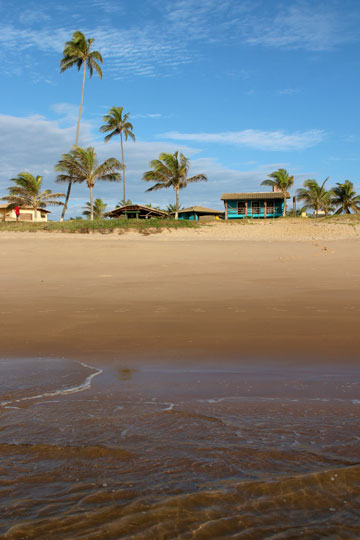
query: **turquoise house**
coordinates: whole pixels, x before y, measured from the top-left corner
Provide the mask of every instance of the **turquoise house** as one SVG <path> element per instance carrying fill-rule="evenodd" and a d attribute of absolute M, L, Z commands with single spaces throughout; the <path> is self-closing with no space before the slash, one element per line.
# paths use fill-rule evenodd
<path fill-rule="evenodd" d="M 224 216 L 224 212 L 219 210 L 198 206 L 194 206 L 187 208 L 183 209 L 178 212 L 178 220 L 191 220 L 195 221 L 204 220 L 209 220 Z"/>
<path fill-rule="evenodd" d="M 284 194 L 281 192 L 255 192 L 253 193 L 226 193 L 221 196 L 225 206 L 225 220 L 232 219 L 255 218 L 265 219 L 268 218 L 276 218 L 284 215 Z M 288 200 L 291 196 L 286 191 L 285 195 Z"/>

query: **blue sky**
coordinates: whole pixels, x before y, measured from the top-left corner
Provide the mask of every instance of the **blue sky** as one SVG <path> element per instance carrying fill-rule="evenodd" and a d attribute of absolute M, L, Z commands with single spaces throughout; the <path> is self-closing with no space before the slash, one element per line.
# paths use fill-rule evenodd
<path fill-rule="evenodd" d="M 137 141 L 126 143 L 127 196 L 135 202 L 167 205 L 176 199 L 172 190 L 144 193 L 148 185 L 140 179 L 152 160 L 162 152 L 182 151 L 191 161 L 190 174 L 206 173 L 209 181 L 186 188 L 180 195 L 183 207 L 195 204 L 221 208 L 220 193 L 231 191 L 261 191 L 260 183 L 271 172 L 282 166 L 295 176 L 295 189 L 308 177 L 321 181 L 329 175 L 329 186 L 349 178 L 360 192 L 359 74 L 360 70 L 359 40 L 360 6 L 357 0 L 327 1 L 219 0 L 82 0 L 51 3 L 35 0 L 0 1 L 0 71 L 2 94 L 0 109 L 0 144 L 1 150 L 0 195 L 5 195 L 10 179 L 23 170 L 44 176 L 44 187 L 59 191 L 66 189 L 54 183 L 54 165 L 73 143 L 81 90 L 81 74 L 75 69 L 59 74 L 59 63 L 65 43 L 76 29 L 95 39 L 94 48 L 103 54 L 103 80 L 95 76 L 86 80 L 84 107 L 79 144 L 96 148 L 100 161 L 112 156 L 120 158 L 120 143 L 114 139 L 106 144 L 98 130 L 104 114 L 113 106 L 122 106 L 130 115 Z M 122 197 L 122 184 L 97 183 L 94 196 L 101 197 L 112 209 Z M 74 189 L 68 216 L 80 215 L 84 204 L 90 197 L 84 184 Z"/>

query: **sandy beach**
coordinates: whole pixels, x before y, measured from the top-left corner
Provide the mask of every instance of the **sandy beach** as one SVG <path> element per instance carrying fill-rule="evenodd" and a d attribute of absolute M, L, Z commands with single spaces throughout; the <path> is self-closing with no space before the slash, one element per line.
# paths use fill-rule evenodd
<path fill-rule="evenodd" d="M 360 347 L 360 276 L 360 225 L 290 220 L 286 222 L 261 222 L 247 225 L 219 223 L 196 230 L 172 230 L 146 236 L 135 232 L 89 235 L 53 233 L 1 233 L 1 337 L 2 357 L 63 357 L 79 359 L 142 359 L 190 362 L 195 358 L 239 360 L 253 358 L 292 359 L 311 362 L 315 358 L 358 359 Z"/>
<path fill-rule="evenodd" d="M 359 293 L 360 241 L 358 225 L 297 221 L 240 225 L 222 223 L 198 229 L 176 230 L 144 235 L 134 231 L 120 234 L 0 233 L 1 259 L 0 451 L 3 488 L 0 492 L 0 537 L 6 539 L 52 540 L 102 538 L 169 539 L 245 537 L 250 538 L 359 538 L 359 395 L 360 297 Z"/>

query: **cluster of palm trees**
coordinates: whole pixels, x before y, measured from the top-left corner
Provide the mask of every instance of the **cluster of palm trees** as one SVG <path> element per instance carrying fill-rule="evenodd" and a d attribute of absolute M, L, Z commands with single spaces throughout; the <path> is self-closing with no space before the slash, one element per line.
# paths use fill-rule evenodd
<path fill-rule="evenodd" d="M 360 197 L 354 190 L 353 183 L 348 180 L 342 183 L 336 183 L 336 186 L 327 191 L 325 185 L 329 178 L 326 178 L 320 186 L 315 179 L 307 179 L 304 183 L 302 188 L 297 189 L 296 194 L 296 199 L 303 204 L 302 210 L 312 210 L 316 217 L 320 211 L 327 215 L 331 213 L 339 214 L 344 213 L 360 213 Z M 289 175 L 285 169 L 279 169 L 268 175 L 269 177 L 260 184 L 270 186 L 283 193 L 284 199 L 284 216 L 286 213 L 286 199 L 287 193 L 294 183 L 294 176 Z"/>
<path fill-rule="evenodd" d="M 83 66 L 83 75 L 81 99 L 76 134 L 75 147 L 68 153 L 63 155 L 55 168 L 59 173 L 55 181 L 69 183 L 61 219 L 64 219 L 73 182 L 86 182 L 90 191 L 89 216 L 92 221 L 94 217 L 93 188 L 96 180 L 120 181 L 122 173 L 123 189 L 123 205 L 126 201 L 125 165 L 123 141 L 129 138 L 135 141 L 132 124 L 129 120 L 129 113 L 123 113 L 123 107 L 112 107 L 108 113 L 103 118 L 104 124 L 99 128 L 101 133 L 106 133 L 105 142 L 109 141 L 115 136 L 120 136 L 121 152 L 121 164 L 116 158 L 110 158 L 102 164 L 98 164 L 93 146 L 86 149 L 78 146 L 80 122 L 83 103 L 86 71 L 87 68 L 91 79 L 94 69 L 102 79 L 102 71 L 100 66 L 102 59 L 100 52 L 90 50 L 95 39 L 86 39 L 82 32 L 78 31 L 73 33 L 72 40 L 65 43 L 63 57 L 60 63 L 62 73 L 75 65 L 79 71 Z M 183 154 L 176 152 L 174 154 L 162 153 L 157 160 L 153 160 L 150 164 L 152 170 L 145 172 L 142 180 L 156 182 L 147 192 L 164 188 L 173 187 L 176 193 L 176 199 L 175 218 L 178 219 L 179 203 L 179 190 L 185 188 L 188 183 L 208 180 L 205 175 L 201 174 L 187 178 L 190 162 Z M 102 201 L 97 199 L 96 215 L 103 214 Z"/>
<path fill-rule="evenodd" d="M 53 195 L 50 190 L 40 193 L 42 177 L 33 177 L 30 173 L 23 172 L 11 180 L 16 184 L 9 189 L 9 196 L 1 198 L 9 202 L 9 208 L 31 204 L 35 209 L 49 205 L 63 205 L 60 221 L 64 220 L 67 209 L 73 183 L 86 183 L 90 192 L 90 200 L 85 211 L 91 220 L 104 213 L 103 203 L 98 198 L 94 207 L 93 190 L 96 181 L 123 181 L 123 205 L 126 201 L 125 164 L 123 143 L 129 138 L 135 141 L 132 124 L 129 119 L 129 113 L 124 113 L 123 107 L 112 107 L 108 113 L 103 118 L 104 124 L 99 128 L 100 132 L 105 133 L 105 142 L 109 141 L 116 136 L 120 136 L 121 154 L 121 162 L 114 158 L 110 158 L 100 164 L 97 159 L 94 147 L 83 148 L 79 146 L 79 137 L 81 117 L 84 99 L 86 74 L 88 70 L 90 79 L 95 71 L 102 79 L 101 65 L 103 61 L 99 51 L 92 50 L 94 39 L 87 39 L 81 31 L 74 31 L 71 40 L 65 43 L 62 59 L 60 61 L 60 69 L 62 73 L 75 66 L 79 71 L 83 68 L 81 97 L 76 130 L 75 144 L 70 151 L 64 154 L 55 166 L 55 170 L 59 173 L 56 178 L 56 182 L 68 184 L 66 194 L 57 193 Z M 179 190 L 184 188 L 189 183 L 208 179 L 202 174 L 187 178 L 190 162 L 182 153 L 175 152 L 174 154 L 161 153 L 158 160 L 151 161 L 150 166 L 154 169 L 143 174 L 143 180 L 156 182 L 148 191 L 156 190 L 162 188 L 173 187 L 176 193 L 176 201 L 175 210 L 177 219 L 179 208 Z M 59 201 L 61 197 L 65 197 L 64 202 Z"/>
<path fill-rule="evenodd" d="M 332 212 L 336 215 L 344 213 L 348 214 L 355 213 L 360 213 L 360 196 L 355 192 L 353 183 L 348 180 L 342 183 L 336 183 L 336 186 L 327 191 L 324 186 L 328 179 L 327 177 L 320 186 L 315 179 L 309 179 L 304 182 L 304 187 L 297 190 L 296 195 L 297 200 L 304 203 L 303 210 L 313 210 L 317 217 L 320 211 L 327 215 Z"/>

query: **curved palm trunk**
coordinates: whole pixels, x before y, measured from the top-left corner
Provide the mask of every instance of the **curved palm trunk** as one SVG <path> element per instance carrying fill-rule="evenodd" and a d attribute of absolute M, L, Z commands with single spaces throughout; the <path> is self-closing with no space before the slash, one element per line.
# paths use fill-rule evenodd
<path fill-rule="evenodd" d="M 79 136 L 80 123 L 82 111 L 83 104 L 84 92 L 86 73 L 86 64 L 84 61 L 84 68 L 82 86 L 81 99 L 77 124 L 76 135 L 75 146 L 78 146 Z M 70 180 L 68 187 L 64 204 L 63 209 L 60 220 L 60 222 L 63 222 L 67 208 L 73 182 L 71 181 Z"/>
<path fill-rule="evenodd" d="M 178 220 L 179 204 L 179 188 L 176 188 L 176 204 L 175 219 Z"/>
<path fill-rule="evenodd" d="M 62 212 L 60 219 L 60 222 L 63 222 L 67 208 L 68 202 L 70 196 L 72 184 L 72 182 L 69 182 L 67 191 L 66 195 Z"/>
<path fill-rule="evenodd" d="M 91 186 L 89 186 L 90 192 L 90 220 L 93 221 L 94 217 L 93 197 L 93 187 Z"/>
<path fill-rule="evenodd" d="M 126 198 L 126 194 L 125 177 L 125 169 L 124 158 L 123 143 L 122 132 L 120 132 L 121 145 L 122 161 L 123 171 L 122 169 L 123 181 L 123 199 L 125 205 Z"/>

